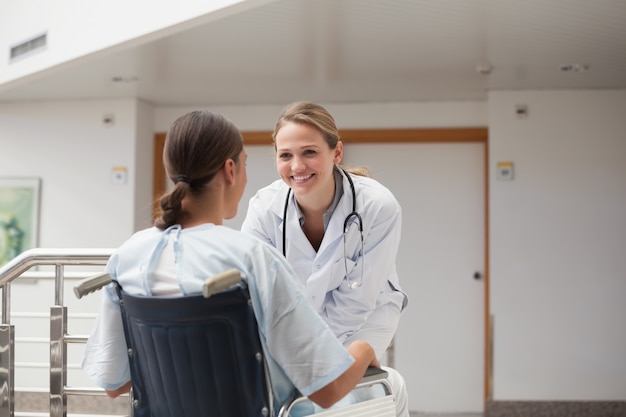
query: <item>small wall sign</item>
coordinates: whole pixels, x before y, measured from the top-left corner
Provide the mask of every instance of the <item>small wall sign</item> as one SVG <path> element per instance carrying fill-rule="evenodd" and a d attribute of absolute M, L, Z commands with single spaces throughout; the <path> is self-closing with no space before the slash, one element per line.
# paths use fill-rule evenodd
<path fill-rule="evenodd" d="M 509 181 L 513 180 L 514 168 L 513 162 L 497 162 L 497 179 L 503 181 Z"/>

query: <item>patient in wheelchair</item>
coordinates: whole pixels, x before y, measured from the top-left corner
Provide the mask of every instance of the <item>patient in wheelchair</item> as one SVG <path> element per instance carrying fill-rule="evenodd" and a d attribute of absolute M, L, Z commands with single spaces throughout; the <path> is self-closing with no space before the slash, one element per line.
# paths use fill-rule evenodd
<path fill-rule="evenodd" d="M 270 374 L 275 404 L 282 404 L 297 390 L 321 407 L 327 408 L 344 398 L 357 384 L 369 366 L 379 367 L 374 351 L 368 343 L 358 340 L 345 348 L 309 303 L 291 268 L 285 259 L 276 249 L 253 237 L 222 225 L 223 219 L 234 218 L 247 181 L 246 156 L 241 135 L 237 128 L 222 116 L 206 111 L 193 111 L 178 118 L 169 129 L 164 150 L 164 162 L 167 174 L 175 186 L 160 199 L 161 213 L 156 219 L 153 227 L 137 232 L 118 248 L 109 260 L 105 271 L 131 295 L 176 296 L 202 293 L 202 284 L 206 278 L 233 268 L 239 270 L 248 286 Z M 104 289 L 99 316 L 87 344 L 82 366 L 91 380 L 112 398 L 131 390 L 131 378 L 119 302 L 114 286 L 110 284 Z"/>

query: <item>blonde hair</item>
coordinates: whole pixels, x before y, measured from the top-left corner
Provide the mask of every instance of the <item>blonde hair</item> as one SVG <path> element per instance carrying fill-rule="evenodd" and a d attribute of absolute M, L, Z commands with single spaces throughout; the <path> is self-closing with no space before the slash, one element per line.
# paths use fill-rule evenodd
<path fill-rule="evenodd" d="M 276 144 L 275 140 L 278 132 L 285 124 L 290 122 L 310 125 L 320 132 L 330 149 L 335 149 L 340 140 L 340 135 L 334 119 L 330 113 L 322 105 L 307 101 L 299 101 L 290 104 L 283 109 L 275 125 L 272 135 L 272 138 L 276 149 Z M 370 176 L 369 168 L 362 166 L 357 167 L 344 168 L 346 171 L 356 175 L 365 176 Z"/>

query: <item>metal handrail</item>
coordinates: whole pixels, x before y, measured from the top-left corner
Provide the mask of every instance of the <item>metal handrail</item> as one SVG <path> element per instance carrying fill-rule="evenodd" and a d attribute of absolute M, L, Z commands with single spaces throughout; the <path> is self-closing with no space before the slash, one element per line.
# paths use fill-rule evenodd
<path fill-rule="evenodd" d="M 9 324 L 10 318 L 10 282 L 22 275 L 25 272 L 35 266 L 57 266 L 55 289 L 55 305 L 62 305 L 63 301 L 63 292 L 61 291 L 63 280 L 62 270 L 59 271 L 59 266 L 70 265 L 105 265 L 114 249 L 55 249 L 37 248 L 28 250 L 24 252 L 9 262 L 0 269 L 0 285 L 3 289 L 2 306 L 2 324 Z"/>
<path fill-rule="evenodd" d="M 99 265 L 106 265 L 114 249 L 57 249 L 38 248 L 27 250 L 0 268 L 0 286 L 2 290 L 2 318 L 0 326 L 0 362 L 0 416 L 14 417 L 14 363 L 15 342 L 14 327 L 10 323 L 10 283 L 35 266 L 55 266 L 55 301 L 50 311 L 50 417 L 67 417 L 67 395 L 90 395 L 102 390 L 86 388 L 71 388 L 66 386 L 67 374 L 67 343 L 81 342 L 85 338 L 67 335 L 67 307 L 63 305 L 64 276 L 64 266 Z"/>

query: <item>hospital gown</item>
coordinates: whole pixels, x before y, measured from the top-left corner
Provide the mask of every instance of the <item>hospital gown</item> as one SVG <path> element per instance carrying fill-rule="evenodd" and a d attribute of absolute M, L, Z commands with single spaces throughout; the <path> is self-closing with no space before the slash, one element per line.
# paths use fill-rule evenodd
<path fill-rule="evenodd" d="M 328 384 L 348 369 L 354 360 L 311 306 L 293 276 L 294 272 L 278 251 L 255 238 L 224 226 L 204 225 L 183 229 L 176 225 L 164 231 L 154 228 L 146 229 L 135 234 L 113 253 L 105 270 L 131 295 L 198 294 L 202 292 L 202 284 L 206 278 L 233 268 L 240 270 L 248 285 L 271 378 L 275 402 L 280 405 L 297 390 L 307 396 Z M 118 298 L 113 285 L 108 285 L 103 294 L 100 313 L 86 347 L 82 367 L 95 385 L 108 390 L 116 389 L 131 379 Z"/>

